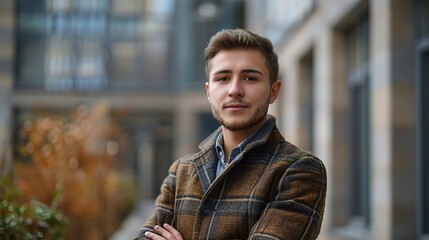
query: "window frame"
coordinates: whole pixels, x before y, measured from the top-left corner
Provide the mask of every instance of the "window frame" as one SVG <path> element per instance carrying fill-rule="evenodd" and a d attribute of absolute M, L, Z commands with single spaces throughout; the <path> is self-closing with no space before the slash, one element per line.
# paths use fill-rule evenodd
<path fill-rule="evenodd" d="M 371 194 L 371 137 L 370 121 L 371 117 L 371 104 L 370 83 L 371 79 L 370 72 L 370 58 L 369 54 L 370 48 L 370 24 L 368 15 L 363 15 L 359 21 L 348 29 L 346 33 L 346 51 L 347 59 L 346 80 L 348 84 L 349 100 L 349 144 L 350 148 L 349 157 L 349 183 L 350 189 L 349 193 L 350 199 L 348 225 L 357 227 L 363 235 L 369 235 L 371 226 L 371 206 L 370 202 Z M 359 188 L 358 192 L 351 187 L 356 186 Z M 360 153 L 359 156 L 355 156 L 356 151 Z M 352 54 L 360 54 L 361 56 L 350 55 Z M 359 149 L 354 149 L 357 144 Z M 357 168 L 359 172 L 355 174 Z M 354 47 L 358 49 L 350 49 Z M 359 128 L 355 128 L 358 124 Z M 351 61 L 356 60 L 356 62 Z"/>
<path fill-rule="evenodd" d="M 427 81 L 429 78 L 429 70 L 426 69 L 426 75 L 423 74 L 424 69 L 423 65 L 426 60 L 429 66 L 429 30 L 422 31 L 422 22 L 425 18 L 429 18 L 429 12 L 426 12 L 427 15 L 422 15 L 421 0 L 415 0 L 414 13 L 415 11 L 415 52 L 416 92 L 415 96 L 416 108 L 416 147 L 417 165 L 416 163 L 417 179 L 416 189 L 417 195 L 416 200 L 417 236 L 423 240 L 429 240 L 429 207 L 424 204 L 428 201 L 429 193 L 427 197 L 424 190 L 429 188 L 429 176 L 424 176 L 425 169 L 429 169 L 429 161 L 424 160 L 429 158 L 429 151 L 424 152 L 425 150 L 424 145 L 429 143 L 429 136 L 424 133 L 429 131 L 427 124 L 425 122 L 429 121 L 429 115 L 427 111 L 425 116 L 425 109 L 429 109 L 429 104 L 425 105 L 425 101 L 429 98 L 422 93 L 429 91 L 429 84 Z M 426 79 L 426 84 L 423 83 Z"/>
<path fill-rule="evenodd" d="M 315 82 L 315 52 L 314 47 L 311 47 L 301 58 L 299 62 L 299 97 L 299 106 L 302 110 L 299 114 L 300 121 L 299 119 L 300 130 L 302 133 L 300 139 L 300 147 L 301 147 L 308 151 L 313 152 L 315 151 L 315 125 L 314 121 L 315 111 L 315 98 L 314 94 Z"/>
<path fill-rule="evenodd" d="M 418 235 L 425 240 L 429 239 L 429 210 L 427 210 L 426 216 L 424 212 L 425 208 L 425 198 L 429 198 L 429 196 L 425 196 L 425 190 L 429 189 L 429 176 L 424 175 L 425 169 L 429 168 L 429 164 L 428 160 L 424 161 L 429 157 L 428 149 L 425 153 L 424 145 L 429 142 L 429 137 L 423 132 L 428 131 L 428 126 L 424 123 L 428 121 L 428 117 L 429 119 L 428 112 L 425 116 L 425 109 L 429 108 L 424 102 L 428 97 L 423 94 L 425 91 L 429 91 L 429 83 L 425 83 L 423 82 L 429 78 L 429 71 L 427 72 L 428 76 L 423 76 L 424 64 L 424 57 L 429 63 L 429 35 L 426 38 L 418 40 L 416 46 L 416 108 L 417 106 L 416 114 L 417 124 L 416 131 L 417 145 L 416 143 L 417 161 L 417 211 L 417 227 Z"/>

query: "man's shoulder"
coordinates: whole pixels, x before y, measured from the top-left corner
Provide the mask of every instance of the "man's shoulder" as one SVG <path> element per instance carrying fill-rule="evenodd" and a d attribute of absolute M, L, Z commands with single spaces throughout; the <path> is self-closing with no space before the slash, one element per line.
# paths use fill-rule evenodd
<path fill-rule="evenodd" d="M 286 162 L 289 164 L 287 165 L 293 164 L 296 162 L 304 161 L 308 163 L 313 163 L 320 166 L 321 164 L 323 167 L 323 163 L 316 155 L 309 151 L 303 149 L 299 147 L 292 143 L 285 140 L 278 146 L 278 150 L 276 156 L 276 160 L 279 161 Z"/>
<path fill-rule="evenodd" d="M 203 149 L 197 152 L 187 154 L 182 156 L 175 161 L 177 165 L 178 164 L 180 165 L 183 164 L 190 164 L 194 163 L 197 159 L 203 158 L 204 155 L 208 153 L 210 149 Z"/>
<path fill-rule="evenodd" d="M 193 162 L 196 157 L 199 153 L 199 152 L 190 153 L 182 156 L 175 161 L 179 164 L 187 164 Z"/>

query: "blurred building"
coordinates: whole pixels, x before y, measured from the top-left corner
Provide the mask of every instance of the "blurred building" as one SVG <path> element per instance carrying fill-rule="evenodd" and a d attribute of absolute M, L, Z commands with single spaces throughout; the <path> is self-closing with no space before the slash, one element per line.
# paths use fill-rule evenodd
<path fill-rule="evenodd" d="M 326 163 L 328 174 L 328 191 L 326 211 L 321 239 L 429 239 L 429 98 L 429 2 L 422 0 L 385 1 L 339 0 L 273 0 L 267 1 L 249 0 L 246 12 L 246 26 L 250 29 L 265 35 L 273 40 L 279 55 L 283 90 L 280 100 L 272 110 L 278 116 L 281 129 L 287 139 L 315 153 Z"/>
<path fill-rule="evenodd" d="M 1 172 L 7 168 L 4 159 L 12 159 L 15 132 L 25 120 L 46 112 L 66 114 L 83 104 L 91 105 L 102 99 L 110 104 L 113 117 L 129 136 L 131 146 L 123 161 L 134 171 L 142 198 L 154 198 L 170 164 L 177 157 L 195 151 L 198 143 L 217 127 L 211 116 L 204 89 L 203 50 L 211 35 L 223 28 L 244 27 L 269 37 L 274 43 L 279 56 L 283 88 L 280 98 L 270 110 L 278 119 L 278 125 L 288 140 L 315 153 L 325 162 L 328 173 L 328 195 L 321 239 L 429 239 L 429 81 L 429 2 L 424 0 L 383 1 L 344 0 L 52 0 L 0 0 L 0 162 Z"/>
<path fill-rule="evenodd" d="M 152 198 L 158 194 L 160 184 L 166 175 L 169 166 L 178 156 L 195 151 L 199 142 L 217 127 L 217 123 L 212 119 L 204 88 L 205 77 L 204 73 L 203 50 L 211 35 L 224 28 L 243 27 L 243 1 L 152 0 L 9 0 L 0 2 L 0 165 L 2 172 L 7 170 L 13 157 L 17 131 L 24 122 L 46 113 L 68 115 L 82 105 L 92 106 L 102 100 L 110 105 L 113 120 L 118 123 L 128 139 L 129 147 L 123 151 L 120 161 L 124 168 L 132 172 L 139 186 L 139 197 Z"/>

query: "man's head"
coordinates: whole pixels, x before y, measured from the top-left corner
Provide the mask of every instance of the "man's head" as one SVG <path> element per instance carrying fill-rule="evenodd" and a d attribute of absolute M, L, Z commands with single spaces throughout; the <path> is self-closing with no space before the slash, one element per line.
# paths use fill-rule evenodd
<path fill-rule="evenodd" d="M 245 133 L 250 133 L 258 128 L 266 121 L 266 117 L 269 105 L 275 101 L 279 94 L 281 83 L 277 78 L 278 72 L 278 62 L 270 41 L 247 31 L 241 30 L 224 30 L 214 36 L 205 51 L 207 81 L 205 85 L 208 99 L 211 106 L 213 115 L 218 122 L 222 125 L 224 130 Z"/>
<path fill-rule="evenodd" d="M 266 65 L 269 70 L 269 78 L 271 84 L 278 80 L 279 71 L 279 67 L 277 54 L 273 50 L 272 42 L 268 39 L 246 30 L 240 29 L 231 29 L 227 30 L 223 30 L 219 32 L 211 38 L 209 43 L 205 50 L 204 54 L 205 62 L 205 71 L 208 80 L 209 64 L 211 60 L 218 52 L 222 50 L 245 49 L 249 49 L 256 50 L 262 53 L 265 58 Z"/>

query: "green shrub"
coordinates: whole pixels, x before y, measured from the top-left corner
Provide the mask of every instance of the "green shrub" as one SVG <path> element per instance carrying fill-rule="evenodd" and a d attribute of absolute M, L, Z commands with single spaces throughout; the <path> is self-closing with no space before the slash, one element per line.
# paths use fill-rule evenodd
<path fill-rule="evenodd" d="M 37 201 L 35 201 L 25 204 L 18 203 L 18 198 L 20 194 L 18 190 L 13 187 L 12 181 L 8 178 L 1 178 L 0 183 L 0 239 L 7 240 L 16 240 L 14 239 L 25 240 L 44 239 L 51 240 L 64 239 L 68 224 L 68 221 L 56 208 L 61 198 L 62 192 L 60 187 L 57 188 L 56 195 L 50 207 Z"/>

